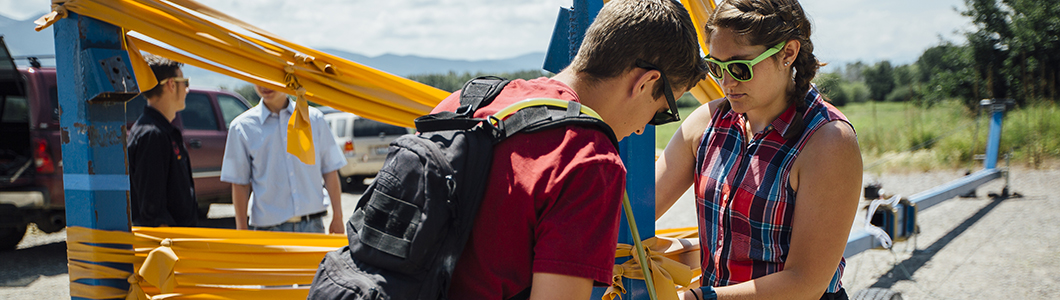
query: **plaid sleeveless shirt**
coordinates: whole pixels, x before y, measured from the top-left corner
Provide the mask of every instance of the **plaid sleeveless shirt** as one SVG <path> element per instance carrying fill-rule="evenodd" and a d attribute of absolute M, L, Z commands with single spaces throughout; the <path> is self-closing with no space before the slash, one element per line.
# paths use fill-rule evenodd
<path fill-rule="evenodd" d="M 796 116 L 796 108 L 793 104 L 764 130 L 748 139 L 742 127 L 746 117 L 730 110 L 721 115 L 716 110 L 696 152 L 695 187 L 704 285 L 721 286 L 737 284 L 783 270 L 790 245 L 796 194 L 789 182 L 789 175 L 794 161 L 815 131 L 830 121 L 848 122 L 845 116 L 830 104 L 825 102 L 815 88 L 811 88 L 804 99 L 806 110 L 803 118 L 805 129 L 802 135 L 790 140 L 782 137 Z M 846 262 L 844 258 L 839 263 L 827 290 L 828 294 L 841 289 L 840 279 Z"/>

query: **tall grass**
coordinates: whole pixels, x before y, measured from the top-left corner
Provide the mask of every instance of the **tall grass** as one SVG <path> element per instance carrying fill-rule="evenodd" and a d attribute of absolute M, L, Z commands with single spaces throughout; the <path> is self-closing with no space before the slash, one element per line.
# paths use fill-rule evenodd
<path fill-rule="evenodd" d="M 888 102 L 855 103 L 839 108 L 848 118 L 856 131 L 866 171 L 878 173 L 943 169 L 980 169 L 982 161 L 974 160 L 975 155 L 984 154 L 988 137 L 990 112 L 970 110 L 954 100 L 927 107 L 919 107 L 910 103 Z M 1060 111 L 1057 104 L 1049 102 L 1037 102 L 1005 112 L 1000 149 L 1001 155 L 1011 154 L 1012 163 L 1038 168 L 1045 162 L 1060 158 Z M 681 123 L 676 122 L 656 127 L 656 146 L 660 149 L 664 148 Z M 687 117 L 696 107 L 681 108 L 681 117 Z"/>
<path fill-rule="evenodd" d="M 1010 149 L 1013 154 L 1014 158 L 1036 168 L 1040 168 L 1046 161 L 1060 158 L 1060 110 L 1056 103 L 1038 102 L 1029 105 L 1025 108 L 1013 112 L 1007 115 L 1003 124 L 1001 150 Z"/>

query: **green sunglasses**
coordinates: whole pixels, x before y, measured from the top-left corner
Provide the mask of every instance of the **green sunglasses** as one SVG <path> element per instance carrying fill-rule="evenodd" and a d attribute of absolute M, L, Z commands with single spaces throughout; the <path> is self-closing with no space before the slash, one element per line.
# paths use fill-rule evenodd
<path fill-rule="evenodd" d="M 725 62 L 720 61 L 709 58 L 705 58 L 708 68 L 709 73 L 720 82 L 723 75 L 723 70 L 736 80 L 742 82 L 750 81 L 753 77 L 753 66 L 771 56 L 777 53 L 786 45 L 786 41 L 778 44 L 767 50 L 757 57 L 751 60 L 733 60 Z"/>

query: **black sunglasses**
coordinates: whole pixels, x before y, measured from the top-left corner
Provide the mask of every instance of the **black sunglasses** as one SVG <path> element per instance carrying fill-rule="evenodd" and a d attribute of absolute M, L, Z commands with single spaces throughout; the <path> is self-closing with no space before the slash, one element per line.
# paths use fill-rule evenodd
<path fill-rule="evenodd" d="M 680 120 L 680 117 L 676 108 L 676 102 L 674 98 L 671 86 L 668 81 L 667 77 L 663 71 L 652 64 L 637 58 L 635 65 L 640 68 L 659 71 L 661 76 L 661 79 L 663 83 L 664 93 L 668 103 L 668 110 L 665 112 L 657 112 L 649 123 L 651 125 L 656 126 L 674 122 Z"/>

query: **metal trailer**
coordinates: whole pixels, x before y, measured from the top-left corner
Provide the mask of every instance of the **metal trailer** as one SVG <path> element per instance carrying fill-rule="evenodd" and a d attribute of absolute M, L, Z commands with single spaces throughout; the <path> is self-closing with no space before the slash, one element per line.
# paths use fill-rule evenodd
<path fill-rule="evenodd" d="M 984 99 L 979 102 L 981 107 L 987 109 L 990 114 L 990 124 L 983 169 L 947 183 L 913 195 L 895 205 L 882 207 L 870 216 L 866 216 L 864 221 L 882 229 L 889 238 L 899 240 L 907 238 L 917 233 L 917 213 L 932 207 L 945 201 L 962 195 L 973 194 L 977 187 L 1004 176 L 1006 180 L 1004 188 L 999 196 L 1004 198 L 1009 196 L 1008 169 L 997 168 L 1000 145 L 1002 125 L 1005 110 L 1014 106 L 1012 99 Z M 875 237 L 865 230 L 851 231 L 843 257 L 849 257 L 871 249 L 883 249 L 883 244 Z M 879 288 L 871 288 L 853 293 L 850 299 L 903 299 L 897 291 Z"/>

